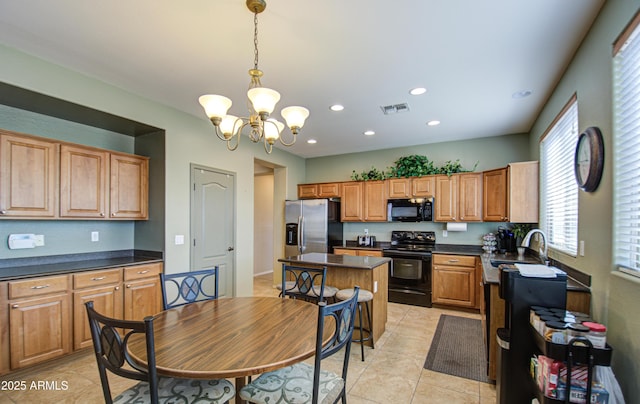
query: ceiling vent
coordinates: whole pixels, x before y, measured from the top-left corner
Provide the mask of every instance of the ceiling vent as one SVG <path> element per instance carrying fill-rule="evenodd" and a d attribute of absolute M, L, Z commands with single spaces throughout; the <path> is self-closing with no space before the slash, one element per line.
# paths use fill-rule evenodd
<path fill-rule="evenodd" d="M 402 104 L 389 105 L 380 107 L 383 112 L 385 115 L 396 114 L 402 112 L 407 112 L 410 110 L 408 104 L 406 103 L 400 103 Z"/>

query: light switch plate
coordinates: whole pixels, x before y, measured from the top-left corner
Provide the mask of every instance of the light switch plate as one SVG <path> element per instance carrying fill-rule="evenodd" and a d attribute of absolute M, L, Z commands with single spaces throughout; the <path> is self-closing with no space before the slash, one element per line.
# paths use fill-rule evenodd
<path fill-rule="evenodd" d="M 176 235 L 175 238 L 175 245 L 183 245 L 184 243 L 184 235 Z"/>
<path fill-rule="evenodd" d="M 96 242 L 99 241 L 99 233 L 98 231 L 95 231 L 91 232 L 91 240 L 92 242 Z"/>

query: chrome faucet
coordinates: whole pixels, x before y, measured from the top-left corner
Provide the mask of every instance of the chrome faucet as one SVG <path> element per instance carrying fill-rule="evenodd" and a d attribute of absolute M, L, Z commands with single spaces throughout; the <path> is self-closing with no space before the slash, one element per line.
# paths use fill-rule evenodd
<path fill-rule="evenodd" d="M 548 264 L 547 256 L 548 250 L 547 239 L 545 234 L 542 230 L 538 229 L 531 229 L 525 236 L 521 244 L 521 246 L 525 247 L 529 247 L 532 236 L 536 233 L 540 234 L 542 241 L 544 247 L 540 255 L 540 250 L 538 251 L 541 262 L 546 265 Z"/>

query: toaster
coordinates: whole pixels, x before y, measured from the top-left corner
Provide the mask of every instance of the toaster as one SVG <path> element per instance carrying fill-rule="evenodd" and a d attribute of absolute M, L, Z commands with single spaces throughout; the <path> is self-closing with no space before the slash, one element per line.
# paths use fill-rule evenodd
<path fill-rule="evenodd" d="M 375 236 L 363 235 L 365 236 L 359 235 L 358 238 L 358 246 L 366 247 L 370 247 L 374 246 L 375 242 Z"/>

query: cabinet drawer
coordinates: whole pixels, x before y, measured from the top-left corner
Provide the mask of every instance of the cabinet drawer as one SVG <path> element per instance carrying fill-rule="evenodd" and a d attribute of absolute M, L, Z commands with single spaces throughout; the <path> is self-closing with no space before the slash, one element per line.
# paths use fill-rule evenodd
<path fill-rule="evenodd" d="M 77 289 L 103 285 L 108 284 L 117 283 L 121 281 L 121 269 L 110 269 L 112 270 L 92 271 L 75 274 L 73 276 L 73 283 L 74 289 Z"/>
<path fill-rule="evenodd" d="M 124 280 L 127 281 L 137 279 L 153 277 L 157 277 L 162 270 L 162 266 L 159 262 L 155 264 L 151 264 L 134 266 L 124 268 Z"/>
<path fill-rule="evenodd" d="M 435 265 L 461 266 L 470 267 L 475 267 L 475 262 L 476 258 L 472 256 L 452 255 L 448 255 L 434 254 L 432 258 L 434 266 Z"/>
<path fill-rule="evenodd" d="M 9 291 L 9 299 L 23 298 L 60 292 L 66 292 L 68 288 L 68 275 L 63 275 L 61 276 L 53 276 L 17 281 L 11 281 L 8 283 Z"/>

